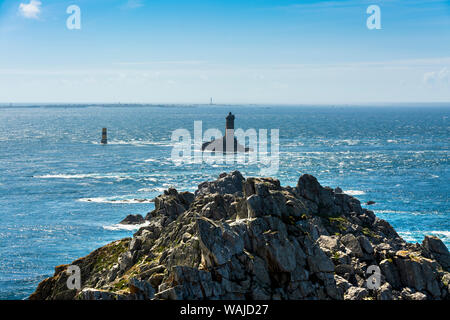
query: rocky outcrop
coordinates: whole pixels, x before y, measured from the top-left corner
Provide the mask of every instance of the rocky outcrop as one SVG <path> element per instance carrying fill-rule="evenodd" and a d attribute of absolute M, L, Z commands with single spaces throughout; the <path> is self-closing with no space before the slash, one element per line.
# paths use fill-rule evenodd
<path fill-rule="evenodd" d="M 422 247 L 425 248 L 429 257 L 434 259 L 442 265 L 446 270 L 450 269 L 450 256 L 448 248 L 444 245 L 440 239 L 434 236 L 426 236 L 422 243 Z"/>
<path fill-rule="evenodd" d="M 239 171 L 235 171 L 230 174 L 222 173 L 216 181 L 211 182 L 207 181 L 202 183 L 198 186 L 198 190 L 195 192 L 195 196 L 219 193 L 217 194 L 224 195 L 226 194 L 242 196 L 243 187 L 243 183 L 245 179 Z"/>
<path fill-rule="evenodd" d="M 124 219 L 120 222 L 120 224 L 129 225 L 135 225 L 142 224 L 146 221 L 145 220 L 140 214 L 132 215 L 130 214 Z"/>
<path fill-rule="evenodd" d="M 155 209 L 146 215 L 147 225 L 139 229 L 132 238 L 113 242 L 72 263 L 81 267 L 82 287 L 78 290 L 67 290 L 67 266 L 56 267 L 54 276 L 42 281 L 29 299 L 259 299 L 302 299 L 397 300 L 450 299 L 449 251 L 437 237 L 426 237 L 422 244 L 405 243 L 388 222 L 376 217 L 372 211 L 362 208 L 358 200 L 336 188 L 322 187 L 312 175 L 301 175 L 295 188 L 281 186 L 278 180 L 271 178 L 244 178 L 238 171 L 227 174 L 221 174 L 217 180 L 200 184 L 195 194 L 169 189 L 155 199 Z M 374 288 L 367 285 L 373 267 L 380 269 L 379 285 Z"/>

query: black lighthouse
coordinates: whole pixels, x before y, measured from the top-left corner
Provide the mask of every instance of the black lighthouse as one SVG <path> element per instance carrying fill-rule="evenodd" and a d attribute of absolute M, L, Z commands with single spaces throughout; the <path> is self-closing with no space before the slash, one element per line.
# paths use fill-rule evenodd
<path fill-rule="evenodd" d="M 228 115 L 226 118 L 226 130 L 233 130 L 234 132 L 234 123 L 235 117 L 230 111 Z"/>
<path fill-rule="evenodd" d="M 219 139 L 208 142 L 203 143 L 202 150 L 206 150 L 210 151 L 226 153 L 227 151 L 236 153 L 237 152 L 248 152 L 251 150 L 239 144 L 234 134 L 234 130 L 235 128 L 234 123 L 235 117 L 230 111 L 226 119 L 225 136 Z"/>

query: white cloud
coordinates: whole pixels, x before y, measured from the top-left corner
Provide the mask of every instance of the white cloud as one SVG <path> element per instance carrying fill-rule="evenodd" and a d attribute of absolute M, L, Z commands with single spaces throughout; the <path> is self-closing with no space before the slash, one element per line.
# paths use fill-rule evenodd
<path fill-rule="evenodd" d="M 441 85 L 445 85 L 449 83 L 450 81 L 450 70 L 446 67 L 444 67 L 439 71 L 426 72 L 423 77 L 423 80 L 425 84 L 430 85 L 434 85 L 436 84 Z"/>
<path fill-rule="evenodd" d="M 37 0 L 30 0 L 30 4 L 21 3 L 19 6 L 19 10 L 21 14 L 23 17 L 28 18 L 37 19 L 41 11 L 41 2 Z"/>
<path fill-rule="evenodd" d="M 127 8 L 133 9 L 142 7 L 143 5 L 144 7 L 144 4 L 142 0 L 128 0 L 125 6 Z"/>

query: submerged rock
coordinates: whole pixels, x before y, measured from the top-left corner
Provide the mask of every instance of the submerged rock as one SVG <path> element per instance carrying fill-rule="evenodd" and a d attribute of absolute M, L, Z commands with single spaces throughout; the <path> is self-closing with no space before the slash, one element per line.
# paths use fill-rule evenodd
<path fill-rule="evenodd" d="M 67 288 L 67 265 L 55 267 L 55 275 L 41 282 L 29 299 L 292 299 L 348 299 L 352 300 L 371 299 L 387 300 L 394 299 L 416 300 L 429 299 L 450 299 L 449 251 L 437 237 L 426 237 L 422 245 L 406 243 L 395 231 L 389 223 L 376 217 L 372 211 L 362 208 L 358 200 L 336 188 L 322 187 L 314 176 L 301 175 L 295 188 L 281 186 L 278 180 L 271 178 L 244 178 L 238 171 L 221 174 L 217 180 L 200 184 L 195 194 L 170 189 L 154 199 L 156 209 L 146 215 L 147 225 L 139 229 L 132 238 L 113 242 L 72 263 L 81 267 L 83 285 L 79 290 Z M 368 266 L 378 266 L 380 271 L 380 286 L 375 289 L 367 288 Z M 143 221 L 138 217 L 128 216 L 125 221 Z"/>

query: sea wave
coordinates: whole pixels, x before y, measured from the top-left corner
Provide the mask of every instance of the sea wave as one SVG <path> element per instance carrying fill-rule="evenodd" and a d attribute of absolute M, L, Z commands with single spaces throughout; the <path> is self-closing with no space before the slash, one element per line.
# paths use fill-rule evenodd
<path fill-rule="evenodd" d="M 350 195 L 354 196 L 357 195 L 362 195 L 367 194 L 363 191 L 359 190 L 344 190 L 344 193 Z"/>
<path fill-rule="evenodd" d="M 416 241 L 420 241 L 423 240 L 424 236 L 427 235 L 432 235 L 436 236 L 445 242 L 449 239 L 450 239 L 450 231 L 431 230 L 427 231 L 399 231 L 398 233 L 404 240 L 412 242 Z"/>
<path fill-rule="evenodd" d="M 161 193 L 165 191 L 166 190 L 168 189 L 165 187 L 156 187 L 154 188 L 144 188 L 138 189 L 138 192 L 157 192 Z"/>
<path fill-rule="evenodd" d="M 113 199 L 105 197 L 97 197 L 93 198 L 81 198 L 76 201 L 84 202 L 101 203 L 122 204 L 133 204 L 148 203 L 152 203 L 154 199 L 135 199 L 137 198 L 131 199 Z"/>
<path fill-rule="evenodd" d="M 441 238 L 450 238 L 450 231 L 432 231 L 428 232 L 430 233 L 437 236 Z"/>
<path fill-rule="evenodd" d="M 115 180 L 119 182 L 125 180 L 132 180 L 136 181 L 141 180 L 158 183 L 158 179 L 154 177 L 148 177 L 136 175 L 112 174 L 108 174 L 90 173 L 88 174 L 54 174 L 36 175 L 32 178 L 43 179 L 94 179 L 99 180 L 106 179 Z"/>
<path fill-rule="evenodd" d="M 389 214 L 406 214 L 413 213 L 413 212 L 393 210 L 372 210 L 375 212 L 373 213 Z"/>
<path fill-rule="evenodd" d="M 437 210 L 431 211 L 410 211 L 392 210 L 374 210 L 373 209 L 374 213 L 381 214 L 408 214 L 416 216 L 419 215 L 429 215 L 431 214 L 436 215 L 443 214 L 439 211 L 435 211 Z"/>
<path fill-rule="evenodd" d="M 412 242 L 410 241 L 415 241 L 416 238 L 414 237 L 413 233 L 408 231 L 403 231 L 405 232 L 398 232 L 398 233 L 404 240 L 408 241 Z"/>
<path fill-rule="evenodd" d="M 104 229 L 112 231 L 125 230 L 136 230 L 142 227 L 148 226 L 150 222 L 148 221 L 147 221 L 142 224 L 132 225 L 123 224 L 119 224 L 109 225 L 103 226 Z"/>
<path fill-rule="evenodd" d="M 132 179 L 134 178 L 130 176 L 119 175 L 113 174 L 107 175 L 95 173 L 90 173 L 92 174 L 53 174 L 39 175 L 33 176 L 34 178 L 43 179 L 88 179 L 86 178 L 95 179 L 115 179 L 119 180 Z"/>
<path fill-rule="evenodd" d="M 174 145 L 167 141 L 158 141 L 138 140 L 108 140 L 108 145 L 123 145 L 142 146 L 151 145 L 167 147 L 171 147 Z M 90 143 L 95 144 L 102 144 L 98 141 L 93 141 Z"/>
<path fill-rule="evenodd" d="M 76 179 L 95 178 L 99 178 L 99 175 L 95 174 L 49 174 L 45 175 L 41 175 L 33 176 L 34 178 L 45 179 Z"/>

